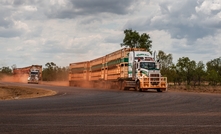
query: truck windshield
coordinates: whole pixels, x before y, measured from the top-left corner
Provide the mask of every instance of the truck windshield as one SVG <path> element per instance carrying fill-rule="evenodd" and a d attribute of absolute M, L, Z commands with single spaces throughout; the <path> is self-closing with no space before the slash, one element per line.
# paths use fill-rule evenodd
<path fill-rule="evenodd" d="M 155 62 L 140 62 L 140 68 L 146 69 L 149 70 L 155 69 Z"/>
<path fill-rule="evenodd" d="M 31 74 L 32 74 L 35 75 L 33 74 L 38 74 L 38 72 L 31 72 Z"/>

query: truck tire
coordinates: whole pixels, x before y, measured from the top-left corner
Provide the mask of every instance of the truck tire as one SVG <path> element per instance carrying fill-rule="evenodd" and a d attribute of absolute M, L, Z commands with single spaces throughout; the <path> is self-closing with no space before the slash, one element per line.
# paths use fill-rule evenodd
<path fill-rule="evenodd" d="M 118 81 L 118 89 L 121 90 L 122 90 L 122 81 Z"/>
<path fill-rule="evenodd" d="M 157 92 L 162 92 L 161 89 L 157 89 Z"/>
<path fill-rule="evenodd" d="M 129 90 L 128 86 L 127 88 L 126 86 L 126 82 L 125 79 L 122 83 L 122 89 L 125 90 Z"/>
<path fill-rule="evenodd" d="M 137 81 L 135 87 L 136 85 L 135 90 L 137 91 L 142 92 L 142 89 L 140 87 L 140 81 Z"/>

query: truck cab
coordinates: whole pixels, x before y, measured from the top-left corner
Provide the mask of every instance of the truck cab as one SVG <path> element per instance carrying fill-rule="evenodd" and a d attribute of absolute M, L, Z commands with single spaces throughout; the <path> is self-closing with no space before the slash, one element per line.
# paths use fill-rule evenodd
<path fill-rule="evenodd" d="M 33 83 L 38 84 L 39 82 L 39 70 L 31 70 L 29 74 L 28 81 L 28 83 Z"/>
<path fill-rule="evenodd" d="M 159 61 L 148 52 L 140 51 L 136 51 L 134 52 L 130 52 L 129 55 L 129 71 L 131 71 L 132 73 L 129 72 L 129 75 L 135 83 L 135 89 L 139 91 L 142 91 L 150 89 L 154 89 L 158 91 L 159 92 L 166 91 L 167 89 L 167 79 L 166 77 L 162 77 L 160 71 L 160 65 Z"/>

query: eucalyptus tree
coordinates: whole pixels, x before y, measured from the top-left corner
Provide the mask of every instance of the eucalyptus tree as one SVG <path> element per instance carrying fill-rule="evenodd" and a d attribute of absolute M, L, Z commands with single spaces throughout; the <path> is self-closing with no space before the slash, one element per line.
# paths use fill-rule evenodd
<path fill-rule="evenodd" d="M 124 46 L 131 48 L 144 48 L 148 51 L 151 52 L 150 50 L 152 46 L 152 43 L 151 45 L 152 41 L 151 42 L 150 38 L 149 34 L 144 33 L 140 35 L 136 30 L 134 31 L 131 29 L 126 29 L 125 31 L 124 29 L 125 38 L 124 36 L 123 43 L 121 43 L 121 47 Z"/>
<path fill-rule="evenodd" d="M 46 68 L 43 69 L 43 80 L 46 81 L 63 81 L 68 80 L 69 68 L 67 67 L 59 67 L 53 62 L 49 62 L 45 64 Z"/>
<path fill-rule="evenodd" d="M 181 57 L 183 58 L 179 58 L 177 64 L 176 64 L 178 71 L 180 74 L 181 75 L 183 76 L 183 80 L 187 82 L 187 85 L 190 85 L 191 80 L 192 81 L 195 74 L 194 74 L 196 66 L 196 63 L 193 59 L 192 61 L 187 57 Z"/>
<path fill-rule="evenodd" d="M 168 82 L 174 82 L 174 73 L 173 75 L 174 71 L 174 65 L 172 68 L 173 63 L 172 61 L 173 59 L 172 54 L 167 54 L 161 50 L 160 50 L 157 55 L 157 59 L 159 59 L 160 63 L 161 73 L 162 75 L 167 77 Z"/>
<path fill-rule="evenodd" d="M 169 70 L 169 69 L 173 63 L 172 61 L 173 59 L 172 54 L 167 54 L 161 50 L 158 52 L 157 58 L 159 59 L 161 66 L 161 70 L 164 71 L 165 69 L 165 71 Z"/>
<path fill-rule="evenodd" d="M 69 68 L 70 67 L 57 67 L 56 74 L 56 80 L 63 81 L 68 80 Z"/>
<path fill-rule="evenodd" d="M 0 79 L 5 75 L 12 75 L 12 69 L 11 69 L 8 67 L 4 67 L 0 68 Z"/>
<path fill-rule="evenodd" d="M 218 71 L 212 70 L 207 70 L 207 79 L 209 83 L 209 85 L 213 85 L 214 86 L 218 84 L 219 82 L 220 77 L 217 72 Z"/>
<path fill-rule="evenodd" d="M 42 74 L 43 80 L 48 81 L 50 81 L 55 80 L 56 76 L 56 64 L 53 62 L 49 62 L 45 64 L 46 68 L 44 68 Z"/>
<path fill-rule="evenodd" d="M 179 73 L 179 71 L 175 64 L 172 64 L 169 68 L 169 73 L 167 77 L 168 81 L 169 82 L 173 82 L 175 86 L 178 82 L 179 86 L 182 82 L 182 76 L 180 71 Z"/>
<path fill-rule="evenodd" d="M 10 75 L 12 74 L 12 69 L 9 67 L 3 67 L 1 68 L 0 69 L 0 73 Z"/>
<path fill-rule="evenodd" d="M 196 66 L 194 76 L 194 86 L 195 86 L 197 82 L 199 86 L 200 84 L 201 86 L 201 83 L 203 79 L 203 78 L 206 79 L 204 78 L 206 75 L 205 66 L 202 61 L 199 61 Z"/>
<path fill-rule="evenodd" d="M 210 83 L 210 84 L 214 85 L 218 85 L 216 84 L 221 83 L 221 57 L 214 59 L 206 63 L 207 69 L 208 78 Z"/>

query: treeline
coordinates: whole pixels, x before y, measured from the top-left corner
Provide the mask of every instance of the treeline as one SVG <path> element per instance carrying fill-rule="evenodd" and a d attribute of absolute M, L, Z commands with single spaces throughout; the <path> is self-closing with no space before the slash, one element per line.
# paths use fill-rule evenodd
<path fill-rule="evenodd" d="M 3 67 L 1 68 L 0 69 L 0 79 L 5 75 L 12 75 L 12 69 L 9 67 Z"/>
<path fill-rule="evenodd" d="M 173 59 L 172 54 L 167 54 L 162 51 L 159 51 L 158 56 L 159 59 L 161 63 L 161 73 L 162 75 L 167 77 L 168 81 L 169 82 L 174 84 L 175 85 L 179 85 L 183 84 L 195 86 L 200 85 L 211 85 L 215 86 L 217 85 L 221 85 L 221 57 L 209 61 L 205 64 L 201 61 L 197 62 L 193 60 L 191 60 L 187 57 L 183 57 L 178 59 L 177 63 L 175 65 L 172 61 Z"/>
<path fill-rule="evenodd" d="M 9 67 L 4 67 L 0 68 L 0 74 L 12 75 L 12 69 Z"/>
<path fill-rule="evenodd" d="M 45 64 L 46 68 L 43 68 L 42 75 L 42 80 L 45 81 L 67 81 L 68 79 L 69 67 L 61 67 L 55 66 L 57 65 L 53 62 L 49 62 Z"/>

